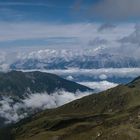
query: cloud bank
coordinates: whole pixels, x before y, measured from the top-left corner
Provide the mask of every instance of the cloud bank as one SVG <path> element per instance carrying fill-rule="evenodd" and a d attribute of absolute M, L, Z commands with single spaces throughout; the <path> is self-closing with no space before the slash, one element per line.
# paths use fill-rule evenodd
<path fill-rule="evenodd" d="M 43 57 L 44 53 L 40 53 L 48 49 L 53 50 L 62 50 L 60 49 L 69 50 L 73 50 L 73 54 L 78 53 L 76 52 L 81 53 L 82 51 L 89 50 L 91 51 L 90 55 L 94 55 L 95 53 L 99 53 L 106 52 L 111 54 L 112 53 L 116 53 L 120 54 L 121 53 L 123 48 L 123 55 L 125 55 L 132 54 L 131 48 L 130 52 L 126 44 L 122 46 L 123 42 L 119 41 L 120 40 L 132 34 L 136 30 L 135 26 L 136 25 L 131 23 L 119 24 L 116 25 L 107 23 L 103 24 L 97 23 L 86 23 L 60 24 L 40 23 L 26 22 L 18 23 L 10 22 L 12 23 L 4 22 L 0 22 L 0 31 L 1 29 L 0 36 L 1 36 L 0 41 L 0 51 L 5 53 L 6 54 L 5 59 L 7 65 L 13 61 L 17 60 L 21 57 L 25 57 L 23 56 L 29 57 L 33 56 L 36 57 L 42 54 Z M 133 49 L 133 55 L 132 57 L 135 57 L 135 55 L 138 51 L 139 50 L 135 50 L 138 48 L 133 45 L 136 49 Z M 133 41 L 136 45 L 137 40 L 132 37 Z"/>
<path fill-rule="evenodd" d="M 20 99 L 15 101 L 13 98 L 14 97 L 2 97 L 0 100 L 0 117 L 4 118 L 6 124 L 19 121 L 20 120 L 36 112 L 47 109 L 55 108 L 63 105 L 72 101 L 83 97 L 94 93 L 90 92 L 77 92 L 76 94 L 60 90 L 50 95 L 46 93 L 38 93 L 30 94 L 23 99 L 22 100 Z M 79 83 L 95 89 L 95 92 L 103 91 L 104 90 L 117 86 L 117 84 L 108 82 L 107 81 L 104 81 L 100 82 L 83 82 Z"/>
<path fill-rule="evenodd" d="M 63 91 L 58 91 L 54 93 L 50 95 L 49 95 L 46 93 L 41 93 L 31 94 L 29 95 L 25 98 L 23 100 L 19 99 L 19 101 L 15 101 L 12 97 L 2 97 L 2 99 L 0 101 L 0 117 L 4 118 L 5 120 L 6 125 L 7 123 L 16 122 L 40 110 L 41 110 L 59 107 L 60 106 L 72 101 L 76 99 L 78 99 L 84 96 L 91 94 L 90 92 L 86 92 L 82 93 L 78 92 L 75 94 L 69 92 Z"/>
<path fill-rule="evenodd" d="M 105 91 L 106 90 L 117 86 L 119 84 L 115 83 L 106 81 L 101 81 L 97 82 L 79 82 L 79 84 L 84 85 L 93 89 L 97 92 Z"/>
<path fill-rule="evenodd" d="M 82 76 L 93 77 L 95 79 L 105 80 L 109 78 L 134 78 L 140 76 L 140 68 L 103 68 L 99 69 L 76 69 L 60 70 L 39 70 L 43 72 L 54 73 L 58 75 L 65 76 L 70 76 L 73 80 L 74 78 L 74 77 L 78 76 Z M 23 70 L 24 72 L 29 71 L 36 71 L 34 70 Z"/>

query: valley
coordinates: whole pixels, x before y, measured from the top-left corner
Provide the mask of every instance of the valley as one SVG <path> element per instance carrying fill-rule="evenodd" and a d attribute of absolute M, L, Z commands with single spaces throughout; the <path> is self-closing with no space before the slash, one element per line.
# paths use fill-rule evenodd
<path fill-rule="evenodd" d="M 139 120 L 140 102 L 139 104 L 140 96 L 140 76 L 128 84 L 124 85 L 120 85 L 114 88 L 105 91 L 98 94 L 93 94 L 82 98 L 57 108 L 53 109 L 46 110 L 28 118 L 24 119 L 11 127 L 10 135 L 16 140 L 39 140 L 37 139 L 44 140 L 48 139 L 51 140 L 55 139 L 68 140 L 78 140 L 95 139 L 101 140 L 105 139 L 110 140 L 114 139 L 115 140 L 131 140 L 134 138 L 138 140 L 140 135 L 139 124 Z"/>

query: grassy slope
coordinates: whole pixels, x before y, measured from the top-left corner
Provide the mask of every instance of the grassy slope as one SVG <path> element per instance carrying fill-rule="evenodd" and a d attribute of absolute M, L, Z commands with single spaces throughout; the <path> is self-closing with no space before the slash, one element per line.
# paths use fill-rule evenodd
<path fill-rule="evenodd" d="M 48 110 L 44 111 L 41 113 L 37 114 L 31 118 L 28 118 L 18 123 L 12 130 L 13 135 L 14 135 L 16 140 L 139 140 L 140 136 L 140 80 L 138 79 L 127 85 L 121 85 L 112 89 L 106 91 L 99 94 L 94 94 L 72 102 L 56 109 Z"/>

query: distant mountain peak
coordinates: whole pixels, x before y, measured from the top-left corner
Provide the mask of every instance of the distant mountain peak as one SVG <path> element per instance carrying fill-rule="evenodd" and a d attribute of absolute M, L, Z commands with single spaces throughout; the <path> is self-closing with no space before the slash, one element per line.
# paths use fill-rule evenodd
<path fill-rule="evenodd" d="M 95 53 L 95 52 L 91 50 L 91 53 L 89 50 L 79 51 L 81 50 L 76 51 L 68 50 L 48 50 L 44 51 L 40 51 L 29 54 L 26 56 L 22 57 L 15 62 L 10 65 L 10 68 L 13 69 L 66 69 L 71 67 L 75 68 L 73 67 L 84 69 L 88 69 L 107 68 L 127 68 L 140 67 L 140 60 L 133 57 L 125 56 L 123 56 L 119 54 L 114 54 L 102 52 Z"/>

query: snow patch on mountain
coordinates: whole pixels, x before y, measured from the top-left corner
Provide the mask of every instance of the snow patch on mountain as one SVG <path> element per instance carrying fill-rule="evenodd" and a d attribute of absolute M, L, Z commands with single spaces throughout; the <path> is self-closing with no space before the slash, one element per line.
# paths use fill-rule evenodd
<path fill-rule="evenodd" d="M 20 54 L 16 62 L 11 64 L 10 67 L 12 69 L 65 69 L 74 68 L 85 69 L 89 69 L 110 68 L 129 68 L 140 67 L 140 59 L 138 58 L 132 57 L 130 56 L 120 55 L 116 53 L 103 53 L 103 48 L 100 48 L 97 52 L 97 47 L 96 49 L 72 50 L 54 50 L 49 49 L 37 51 L 32 52 L 28 54 Z"/>

